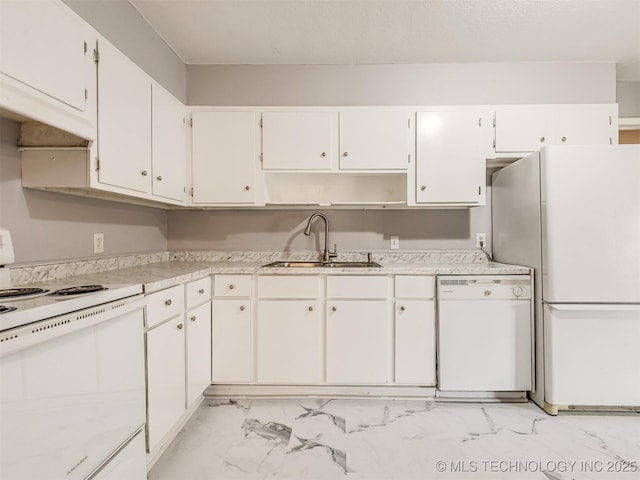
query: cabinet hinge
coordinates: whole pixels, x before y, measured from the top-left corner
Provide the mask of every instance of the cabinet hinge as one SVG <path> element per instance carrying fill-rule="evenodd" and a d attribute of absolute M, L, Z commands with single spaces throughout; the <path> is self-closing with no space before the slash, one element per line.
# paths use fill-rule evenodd
<path fill-rule="evenodd" d="M 478 189 L 478 195 L 481 195 L 481 186 L 479 186 Z"/>
<path fill-rule="evenodd" d="M 609 117 L 609 125 L 612 125 L 612 118 L 610 114 Z"/>
<path fill-rule="evenodd" d="M 496 119 L 494 116 L 493 121 L 493 126 L 495 129 L 496 125 Z"/>
<path fill-rule="evenodd" d="M 195 188 L 191 187 L 190 192 L 191 197 L 194 197 L 194 189 Z"/>
<path fill-rule="evenodd" d="M 189 126 L 192 127 L 193 127 L 193 119 L 192 117 L 189 121 Z"/>
<path fill-rule="evenodd" d="M 100 160 L 97 156 L 96 158 L 96 171 L 99 171 L 100 169 Z"/>
<path fill-rule="evenodd" d="M 183 117 L 183 124 L 187 125 L 186 124 L 186 118 Z"/>
<path fill-rule="evenodd" d="M 263 119 L 261 118 L 259 122 L 259 127 L 262 128 L 263 128 Z"/>
<path fill-rule="evenodd" d="M 263 153 L 260 153 L 260 154 L 259 158 L 261 163 L 263 162 Z"/>
<path fill-rule="evenodd" d="M 87 54 L 88 50 L 88 45 L 86 41 L 84 41 L 83 44 L 83 51 L 85 55 Z"/>
<path fill-rule="evenodd" d="M 493 142 L 493 147 L 495 150 L 496 146 L 496 141 L 494 137 Z"/>
<path fill-rule="evenodd" d="M 100 56 L 98 47 L 98 43 L 96 40 L 96 47 L 94 50 L 94 61 L 96 64 L 99 63 L 100 59 Z"/>
<path fill-rule="evenodd" d="M 88 91 L 85 87 L 84 91 L 84 95 L 85 101 L 88 100 Z"/>

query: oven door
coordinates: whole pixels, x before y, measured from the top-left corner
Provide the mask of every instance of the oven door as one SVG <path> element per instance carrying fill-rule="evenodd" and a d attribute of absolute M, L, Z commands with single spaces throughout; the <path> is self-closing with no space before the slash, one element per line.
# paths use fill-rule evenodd
<path fill-rule="evenodd" d="M 144 301 L 135 298 L 111 303 L 4 332 L 0 336 L 0 442 L 0 476 L 3 480 L 53 478 L 80 480 L 89 477 L 145 423 L 143 316 Z"/>

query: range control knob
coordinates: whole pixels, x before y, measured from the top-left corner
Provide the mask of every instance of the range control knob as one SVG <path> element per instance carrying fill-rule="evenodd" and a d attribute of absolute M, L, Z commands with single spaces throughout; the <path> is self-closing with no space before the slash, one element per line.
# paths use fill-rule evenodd
<path fill-rule="evenodd" d="M 523 291 L 522 287 L 518 286 L 517 286 L 513 288 L 512 292 L 514 296 L 519 298 L 520 297 L 523 295 Z"/>

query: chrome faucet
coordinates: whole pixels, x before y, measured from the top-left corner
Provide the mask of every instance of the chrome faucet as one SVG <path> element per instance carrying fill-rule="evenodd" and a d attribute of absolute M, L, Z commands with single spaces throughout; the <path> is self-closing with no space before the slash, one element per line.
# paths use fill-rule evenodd
<path fill-rule="evenodd" d="M 337 253 L 334 245 L 334 251 L 332 252 L 328 250 L 329 238 L 329 222 L 327 218 L 324 214 L 320 213 L 314 213 L 309 219 L 304 232 L 305 235 L 310 235 L 311 227 L 314 220 L 318 217 L 323 218 L 325 225 L 324 249 L 322 255 L 322 262 L 330 262 L 331 258 L 337 257 Z"/>

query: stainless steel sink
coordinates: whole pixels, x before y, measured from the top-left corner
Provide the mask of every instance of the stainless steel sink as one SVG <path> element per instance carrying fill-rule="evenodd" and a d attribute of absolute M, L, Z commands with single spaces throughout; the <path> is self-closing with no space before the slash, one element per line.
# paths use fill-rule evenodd
<path fill-rule="evenodd" d="M 262 266 L 265 267 L 275 267 L 298 268 L 312 268 L 316 267 L 329 268 L 381 268 L 380 264 L 376 262 L 341 262 L 337 261 L 323 262 L 288 261 L 287 261 L 276 261 Z"/>

